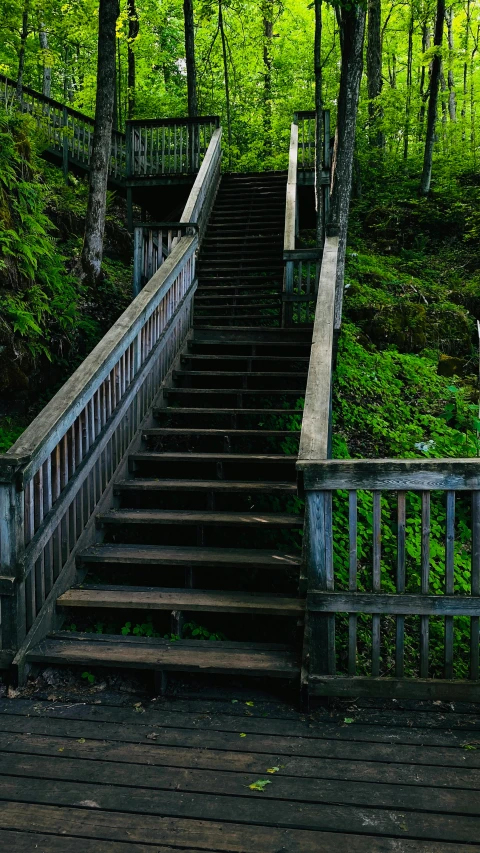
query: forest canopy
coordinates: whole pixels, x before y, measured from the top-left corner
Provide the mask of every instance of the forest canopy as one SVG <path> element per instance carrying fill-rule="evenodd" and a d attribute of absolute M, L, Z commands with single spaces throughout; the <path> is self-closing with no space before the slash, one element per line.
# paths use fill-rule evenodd
<path fill-rule="evenodd" d="M 417 166 L 423 155 L 430 78 L 435 57 L 440 57 L 439 95 L 436 156 L 448 173 L 477 165 L 480 20 L 478 3 L 467 0 L 446 5 L 441 47 L 433 44 L 437 3 L 430 0 L 370 0 L 367 12 L 366 58 L 358 118 L 358 152 L 361 157 L 371 142 L 385 141 L 389 161 Z M 194 4 L 194 32 L 199 114 L 219 114 L 226 125 L 226 81 L 229 91 L 231 122 L 231 164 L 237 170 L 285 166 L 289 125 L 295 109 L 312 109 L 316 100 L 313 55 L 315 4 L 297 0 L 252 2 L 248 0 L 200 0 Z M 0 72 L 16 80 L 21 70 L 23 83 L 92 115 L 95 109 L 98 2 L 94 0 L 74 0 L 61 4 L 35 0 L 1 2 L 2 22 L 0 33 Z M 117 27 L 115 124 L 122 129 L 127 117 L 155 117 L 187 114 L 187 74 L 184 31 L 184 12 L 182 0 L 130 0 L 121 4 Z M 322 99 L 335 121 L 341 61 L 338 4 L 322 4 Z"/>

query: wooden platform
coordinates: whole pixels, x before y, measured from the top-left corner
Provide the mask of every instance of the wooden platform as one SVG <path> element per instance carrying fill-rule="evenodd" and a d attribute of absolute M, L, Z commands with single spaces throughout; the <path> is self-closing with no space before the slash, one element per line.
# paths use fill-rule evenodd
<path fill-rule="evenodd" d="M 321 710 L 305 718 L 285 705 L 248 699 L 240 693 L 238 700 L 161 700 L 139 703 L 132 697 L 127 705 L 91 704 L 80 697 L 67 703 L 15 699 L 0 701 L 0 848 L 17 853 L 151 853 L 210 851 L 229 853 L 406 853 L 478 853 L 480 849 L 480 718 L 465 706 L 460 714 L 447 706 L 420 705 L 420 710 L 363 710 L 346 705 L 338 711 Z M 258 782 L 268 782 L 262 791 L 249 787 Z"/>

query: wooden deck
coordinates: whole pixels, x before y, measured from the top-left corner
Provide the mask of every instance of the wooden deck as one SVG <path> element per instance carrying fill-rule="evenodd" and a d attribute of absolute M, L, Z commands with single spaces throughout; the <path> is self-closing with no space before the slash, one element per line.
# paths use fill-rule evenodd
<path fill-rule="evenodd" d="M 334 711 L 323 709 L 305 717 L 283 704 L 249 700 L 242 694 L 239 699 L 162 699 L 114 705 L 74 700 L 67 703 L 14 699 L 0 701 L 0 848 L 6 851 L 60 853 L 149 853 L 217 851 L 232 853 L 345 853 L 455 853 L 480 851 L 480 719 L 470 707 L 418 705 L 414 711 L 396 704 L 397 710 L 360 709 L 348 704 Z M 258 780 L 269 781 L 263 792 L 249 789 Z"/>

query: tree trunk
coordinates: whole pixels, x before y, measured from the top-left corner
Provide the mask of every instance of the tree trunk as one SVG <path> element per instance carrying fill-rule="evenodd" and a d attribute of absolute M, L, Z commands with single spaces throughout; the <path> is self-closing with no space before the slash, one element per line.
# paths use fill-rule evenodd
<path fill-rule="evenodd" d="M 184 22 L 185 44 L 186 59 L 187 81 L 188 105 L 188 115 L 195 118 L 198 114 L 197 82 L 195 52 L 194 13 L 193 0 L 184 0 L 183 6 L 184 12 Z"/>
<path fill-rule="evenodd" d="M 425 93 L 425 86 L 426 72 L 425 65 L 422 64 L 420 86 L 420 93 L 421 103 L 419 115 L 419 139 L 423 139 L 423 130 L 425 115 L 425 106 L 429 89 Z M 430 46 L 430 30 L 428 25 L 426 22 L 422 28 L 422 53 L 425 53 Z M 429 73 L 431 75 L 431 64 Z"/>
<path fill-rule="evenodd" d="M 323 244 L 325 224 L 324 195 L 321 182 L 323 161 L 323 118 L 321 50 L 322 38 L 322 0 L 314 0 L 315 16 L 314 59 L 315 95 L 315 193 L 317 220 L 316 242 L 319 247 Z"/>
<path fill-rule="evenodd" d="M 139 33 L 139 19 L 136 7 L 135 0 L 127 0 L 128 28 L 128 46 L 127 51 L 128 55 L 127 60 L 128 65 L 127 76 L 127 112 L 129 120 L 133 117 L 135 106 L 135 89 L 136 77 L 135 54 L 133 49 L 133 45 Z"/>
<path fill-rule="evenodd" d="M 223 18 L 222 0 L 219 0 L 218 28 L 220 32 L 222 45 L 222 51 L 224 71 L 225 92 L 226 102 L 227 126 L 227 134 L 229 150 L 228 151 L 228 158 L 229 168 L 231 165 L 231 119 L 230 94 L 228 63 L 226 41 Z"/>
<path fill-rule="evenodd" d="M 370 143 L 378 147 L 383 147 L 385 143 L 384 134 L 378 126 L 382 117 L 382 111 L 377 102 L 382 90 L 382 54 L 381 21 L 381 0 L 368 0 L 368 19 L 367 56 L 367 85 L 369 102 L 370 136 Z"/>
<path fill-rule="evenodd" d="M 49 63 L 47 55 L 48 49 L 48 39 L 44 24 L 43 22 L 40 22 L 39 37 L 40 46 L 43 53 L 43 77 L 42 92 L 44 96 L 49 97 L 51 96 L 51 66 Z"/>
<path fill-rule="evenodd" d="M 25 55 L 26 43 L 28 36 L 29 4 L 29 0 L 25 0 L 22 17 L 22 27 L 20 37 L 20 47 L 18 57 L 18 69 L 16 89 L 16 95 L 17 101 L 22 102 L 23 86 L 23 81 L 25 62 Z"/>
<path fill-rule="evenodd" d="M 81 262 L 84 276 L 88 283 L 96 285 L 100 279 L 105 223 L 108 173 L 111 147 L 115 85 L 116 22 L 119 14 L 119 0 L 100 0 L 99 16 L 97 82 L 95 121 L 89 179 L 89 192 L 84 239 Z"/>
<path fill-rule="evenodd" d="M 451 5 L 446 14 L 447 29 L 449 53 L 449 65 L 447 78 L 448 82 L 449 95 L 448 104 L 449 117 L 452 122 L 456 122 L 456 102 L 455 85 L 452 67 L 452 63 L 454 54 L 453 18 L 453 6 Z"/>
<path fill-rule="evenodd" d="M 337 13 L 340 26 L 340 35 L 342 55 L 341 69 L 332 175 L 329 224 L 331 230 L 338 233 L 339 239 L 335 308 L 335 328 L 339 328 L 341 323 L 346 246 L 353 166 L 357 112 L 360 86 L 363 68 L 363 48 L 366 12 L 363 5 L 352 5 L 348 8 L 340 7 Z"/>
<path fill-rule="evenodd" d="M 413 47 L 414 17 L 414 10 L 412 1 L 409 24 L 408 37 L 407 68 L 407 88 L 406 99 L 405 120 L 404 139 L 403 156 L 404 160 L 408 160 L 408 153 L 411 113 L 412 79 Z"/>
<path fill-rule="evenodd" d="M 272 141 L 271 137 L 272 123 L 272 50 L 273 28 L 273 0 L 263 0 L 262 4 L 263 24 L 263 33 L 264 37 L 263 50 L 264 81 L 263 92 L 264 128 L 264 148 L 267 154 L 272 152 Z"/>
<path fill-rule="evenodd" d="M 435 136 L 435 131 L 437 116 L 437 107 L 441 68 L 441 54 L 440 49 L 442 45 L 445 13 L 445 0 L 437 0 L 437 10 L 434 37 L 434 45 L 437 49 L 432 62 L 429 99 L 428 103 L 427 124 L 423 167 L 420 185 L 420 191 L 422 195 L 428 195 L 430 190 Z"/>

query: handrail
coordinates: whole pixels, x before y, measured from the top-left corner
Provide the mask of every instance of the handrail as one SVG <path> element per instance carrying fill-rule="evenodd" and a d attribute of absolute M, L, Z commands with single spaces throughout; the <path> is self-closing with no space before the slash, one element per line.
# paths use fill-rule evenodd
<path fill-rule="evenodd" d="M 180 222 L 184 224 L 190 222 L 198 223 L 201 242 L 209 215 L 219 185 L 222 151 L 221 147 L 222 137 L 222 127 L 217 127 L 213 134 L 181 217 Z"/>
<path fill-rule="evenodd" d="M 19 438 L 10 450 L 0 458 L 0 552 L 2 559 L 2 573 L 0 577 L 1 647 L 17 650 L 20 664 L 29 642 L 51 628 L 56 597 L 70 585 L 74 578 L 76 553 L 94 540 L 94 513 L 100 502 L 111 501 L 114 477 L 122 464 L 128 447 L 136 435 L 191 325 L 194 292 L 196 288 L 195 259 L 198 237 L 194 235 L 181 238 L 166 261 L 81 365 Z"/>
<path fill-rule="evenodd" d="M 331 430 L 331 393 L 333 361 L 335 285 L 338 256 L 338 237 L 326 237 L 323 251 L 311 347 L 298 460 L 299 468 L 304 460 L 316 459 L 323 460 L 330 456 Z"/>
<path fill-rule="evenodd" d="M 220 125 L 220 117 L 216 115 L 189 117 L 184 116 L 149 119 L 129 119 L 127 124 L 133 127 L 149 127 L 183 125 L 214 125 L 217 129 Z"/>

